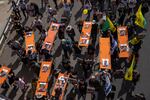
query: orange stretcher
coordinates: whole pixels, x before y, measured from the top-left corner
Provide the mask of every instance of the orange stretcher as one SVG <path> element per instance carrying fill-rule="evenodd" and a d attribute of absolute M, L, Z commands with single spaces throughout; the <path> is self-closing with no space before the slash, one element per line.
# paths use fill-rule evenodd
<path fill-rule="evenodd" d="M 59 96 L 59 100 L 63 100 L 64 98 L 65 93 L 67 88 L 68 83 L 67 82 L 70 75 L 71 74 L 67 74 L 59 73 L 58 77 L 55 84 L 51 95 L 52 97 L 56 97 L 56 92 L 54 91 L 58 88 L 61 88 L 61 94 Z"/>
<path fill-rule="evenodd" d="M 99 42 L 100 46 L 99 47 L 100 51 L 99 49 L 100 53 L 100 69 L 107 69 L 111 70 L 111 57 L 110 44 L 110 37 L 104 37 L 106 38 L 100 37 Z"/>
<path fill-rule="evenodd" d="M 39 79 L 37 83 L 37 87 L 35 95 L 47 96 L 45 95 L 47 95 L 48 81 L 49 76 L 51 72 L 52 61 L 43 61 L 41 64 L 40 74 L 39 75 Z"/>
<path fill-rule="evenodd" d="M 130 54 L 129 56 L 129 50 L 128 39 L 128 35 L 127 26 L 122 26 L 117 28 L 118 36 L 118 45 L 120 53 L 119 51 L 119 57 L 122 58 L 129 58 Z"/>
<path fill-rule="evenodd" d="M 48 82 L 48 78 L 51 72 L 52 61 L 45 61 L 41 63 L 41 67 L 39 77 L 39 81 L 46 82 Z"/>
<path fill-rule="evenodd" d="M 52 23 L 49 30 L 48 29 L 48 33 L 45 39 L 43 44 L 42 49 L 45 49 L 49 51 L 49 53 L 52 48 L 56 35 L 59 29 L 59 27 L 60 25 L 56 23 Z"/>
<path fill-rule="evenodd" d="M 5 83 L 6 80 L 9 73 L 10 73 L 11 69 L 6 66 L 2 66 L 0 69 L 0 84 L 1 86 L 4 82 Z"/>
<path fill-rule="evenodd" d="M 25 35 L 25 44 L 26 48 L 25 46 L 26 50 L 26 54 L 27 54 L 29 49 L 30 50 L 33 52 L 36 52 L 35 43 L 34 38 L 34 34 L 31 30 L 31 32 L 26 32 Z"/>
<path fill-rule="evenodd" d="M 92 26 L 92 22 L 84 22 L 83 25 L 82 32 L 80 36 L 79 42 L 79 46 L 85 47 L 89 47 L 88 46 L 90 42 L 90 38 Z"/>

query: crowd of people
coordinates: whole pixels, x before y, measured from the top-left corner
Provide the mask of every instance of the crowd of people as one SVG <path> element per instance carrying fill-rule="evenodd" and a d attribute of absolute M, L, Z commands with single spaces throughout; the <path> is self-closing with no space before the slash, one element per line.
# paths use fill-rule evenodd
<path fill-rule="evenodd" d="M 116 86 L 112 83 L 117 79 L 124 79 L 124 82 L 130 84 L 127 94 L 134 100 L 146 100 L 144 94 L 140 92 L 136 95 L 134 92 L 135 87 L 140 77 L 140 72 L 136 69 L 139 56 L 138 53 L 141 47 L 145 33 L 144 35 L 145 27 L 141 27 L 141 25 L 137 25 L 135 22 L 137 19 L 137 12 L 141 5 L 141 11 L 143 16 L 148 12 L 148 8 L 149 2 L 145 0 L 109 0 L 105 3 L 106 0 L 56 0 L 52 0 L 55 5 L 55 9 L 51 5 L 51 0 L 41 0 L 41 8 L 46 10 L 47 18 L 47 22 L 49 26 L 52 22 L 60 24 L 60 26 L 57 35 L 59 39 L 61 48 L 59 51 L 60 53 L 62 49 L 62 60 L 59 66 L 55 66 L 57 62 L 55 59 L 54 55 L 50 52 L 42 48 L 43 43 L 48 33 L 47 33 L 50 26 L 44 27 L 42 20 L 43 16 L 44 16 L 36 2 L 34 3 L 27 0 L 20 0 L 18 6 L 15 1 L 11 0 L 11 4 L 12 14 L 10 15 L 11 19 L 12 26 L 12 31 L 16 31 L 16 35 L 14 39 L 8 42 L 9 47 L 16 53 L 26 67 L 35 74 L 36 78 L 33 78 L 32 85 L 32 99 L 37 99 L 35 95 L 36 85 L 37 79 L 39 75 L 40 69 L 41 61 L 49 61 L 53 59 L 53 63 L 52 68 L 53 70 L 52 79 L 54 85 L 54 79 L 57 79 L 59 73 L 66 73 L 70 75 L 68 84 L 73 84 L 72 92 L 73 93 L 66 97 L 69 100 L 74 99 L 78 96 L 77 100 L 83 99 L 84 100 L 100 100 L 97 98 L 97 94 L 103 94 L 107 100 L 114 100 L 115 95 L 116 91 Z M 107 70 L 100 69 L 99 65 L 102 63 L 97 60 L 98 53 L 101 54 L 98 49 L 99 45 L 98 38 L 101 37 L 110 37 L 111 53 L 111 62 L 112 70 L 105 69 Z M 118 44 L 117 26 L 127 26 L 128 34 L 129 41 L 128 41 L 130 52 L 130 58 L 119 58 L 118 54 L 120 50 L 119 51 Z M 77 44 L 79 44 L 79 39 L 75 39 L 76 34 L 80 35 L 82 33 L 83 23 L 85 21 L 92 21 L 91 38 L 88 48 L 81 47 Z M 26 51 L 25 47 L 24 49 L 25 33 L 38 31 L 40 35 L 39 39 L 36 43 L 36 53 L 31 50 Z M 24 92 L 28 87 L 26 83 L 23 78 L 17 77 L 12 71 L 8 77 L 9 82 L 2 87 L 7 89 L 12 83 L 15 89 L 19 88 Z M 80 20 L 77 20 L 76 23 L 78 33 L 76 33 L 75 28 L 71 25 L 69 25 L 72 15 L 72 9 L 74 5 L 74 2 L 81 2 L 82 6 L 82 14 Z M 30 26 L 26 26 L 21 23 L 23 16 L 26 21 L 30 16 L 35 18 Z M 132 79 L 125 78 L 131 66 L 134 61 L 133 71 L 130 74 L 132 75 Z M 64 12 L 59 21 L 56 17 L 58 12 L 63 6 Z M 108 16 L 115 29 L 113 30 L 106 24 Z M 70 59 L 72 55 L 74 60 L 78 60 L 76 66 L 72 65 Z M 49 92 L 49 96 L 45 97 L 46 100 L 51 98 L 57 100 L 57 97 L 52 98 Z M 87 92 L 91 94 L 91 98 L 87 99 L 86 96 Z M 124 100 L 119 94 L 116 100 Z M 56 89 L 57 94 L 61 94 L 61 89 Z M 62 1 L 59 6 L 58 2 Z M 92 18 L 89 17 L 92 13 Z M 86 14 L 87 16 L 83 18 Z"/>

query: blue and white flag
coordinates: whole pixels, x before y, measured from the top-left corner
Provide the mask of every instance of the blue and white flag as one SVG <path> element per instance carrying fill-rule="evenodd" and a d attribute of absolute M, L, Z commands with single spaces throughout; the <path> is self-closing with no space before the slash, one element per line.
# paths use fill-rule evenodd
<path fill-rule="evenodd" d="M 112 86 L 110 80 L 108 76 L 106 76 L 106 78 L 105 82 L 106 80 L 104 90 L 106 96 L 111 92 L 112 88 Z"/>

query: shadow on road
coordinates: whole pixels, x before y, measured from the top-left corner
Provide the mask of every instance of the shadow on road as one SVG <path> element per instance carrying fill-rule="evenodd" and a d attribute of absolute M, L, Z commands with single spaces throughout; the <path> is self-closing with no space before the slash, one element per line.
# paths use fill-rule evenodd
<path fill-rule="evenodd" d="M 77 20 L 82 14 L 82 6 L 77 13 L 75 15 L 75 20 Z"/>
<path fill-rule="evenodd" d="M 118 94 L 118 98 L 125 94 L 126 93 L 127 93 L 131 90 L 133 85 L 132 85 L 131 81 L 129 81 L 123 80 L 121 88 Z"/>
<path fill-rule="evenodd" d="M 55 51 L 54 56 L 53 54 L 54 59 L 57 57 L 61 56 L 62 51 L 62 47 L 61 42 L 60 44 Z"/>

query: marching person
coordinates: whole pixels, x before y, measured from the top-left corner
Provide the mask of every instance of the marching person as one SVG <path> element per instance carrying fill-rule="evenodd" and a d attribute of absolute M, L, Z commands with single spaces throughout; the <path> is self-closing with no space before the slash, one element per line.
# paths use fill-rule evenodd
<path fill-rule="evenodd" d="M 21 18 L 20 12 L 18 7 L 14 0 L 10 3 L 12 4 L 9 10 L 8 11 L 8 12 L 12 9 L 16 16 L 19 16 L 17 17 Z"/>
<path fill-rule="evenodd" d="M 8 79 L 9 85 L 12 85 L 13 84 L 15 80 L 15 76 L 14 72 L 12 72 L 8 75 Z"/>
<path fill-rule="evenodd" d="M 68 40 L 70 39 L 62 39 L 62 48 L 64 52 L 64 56 L 67 58 L 69 58 L 69 56 L 72 52 L 72 45 L 71 41 Z"/>
<path fill-rule="evenodd" d="M 80 57 L 81 53 L 81 49 L 78 45 L 78 42 L 77 41 L 73 43 L 74 55 L 74 59 L 76 59 L 76 57 Z"/>
<path fill-rule="evenodd" d="M 55 5 L 55 7 L 58 11 L 58 7 L 57 0 L 53 0 L 53 1 Z"/>
<path fill-rule="evenodd" d="M 55 14 L 56 16 L 56 12 L 57 13 L 55 9 L 53 9 L 49 4 L 48 6 L 46 14 L 47 13 L 48 14 L 47 21 L 49 24 L 52 19 Z"/>
<path fill-rule="evenodd" d="M 70 25 L 69 24 L 66 28 L 66 32 L 67 34 L 74 43 L 75 39 L 74 41 L 75 32 L 72 26 Z"/>
<path fill-rule="evenodd" d="M 77 21 L 76 25 L 77 23 L 77 27 L 81 35 L 83 24 L 83 20 L 78 20 L 80 21 Z"/>
<path fill-rule="evenodd" d="M 25 82 L 23 77 L 21 78 L 19 78 L 18 83 L 19 88 L 22 90 L 23 93 L 27 88 L 27 84 Z"/>
<path fill-rule="evenodd" d="M 19 4 L 19 6 L 25 18 L 27 18 L 28 14 L 27 16 L 27 12 L 26 3 L 25 2 L 21 0 Z"/>
<path fill-rule="evenodd" d="M 83 99 L 84 100 L 86 100 L 86 96 L 87 86 L 87 82 L 85 80 L 81 79 L 80 81 L 79 79 L 78 88 L 78 100 L 80 100 L 81 96 Z"/>
<path fill-rule="evenodd" d="M 36 16 L 31 25 L 31 26 L 34 30 L 36 27 L 39 31 L 41 33 L 43 29 L 43 24 L 41 18 L 37 17 Z"/>
<path fill-rule="evenodd" d="M 71 6 L 69 2 L 66 1 L 68 0 L 64 0 L 63 4 L 64 10 L 64 15 L 69 18 L 69 16 L 70 18 L 72 14 L 71 11 Z"/>
<path fill-rule="evenodd" d="M 46 8 L 46 7 L 49 2 L 48 0 L 41 0 L 41 8 Z"/>

